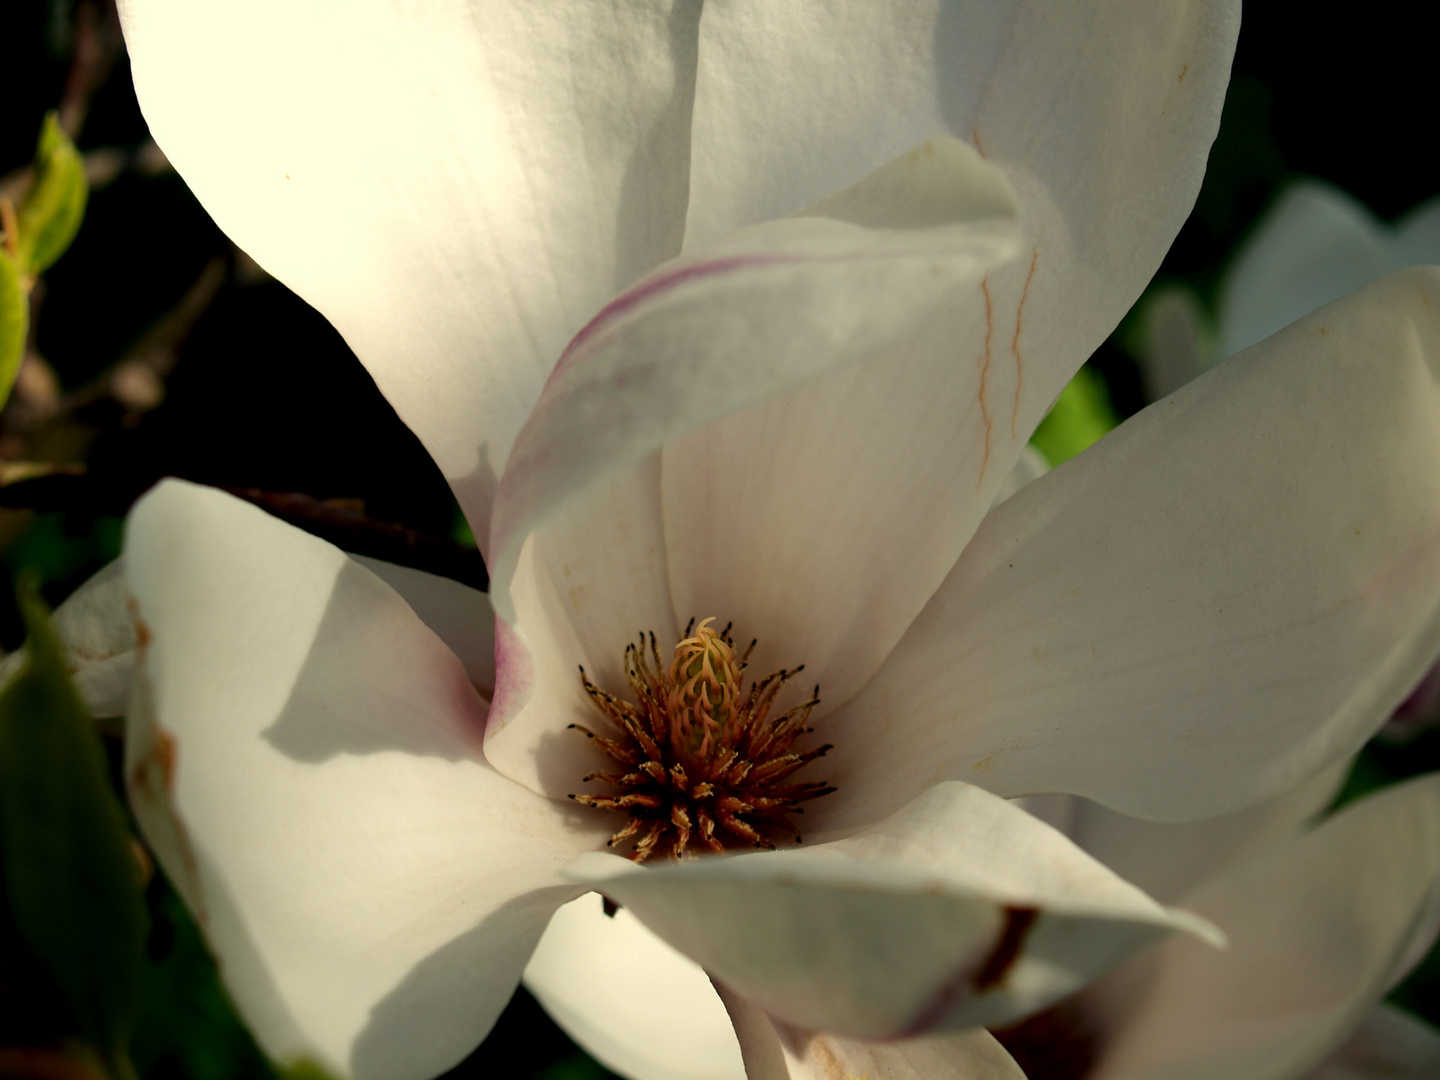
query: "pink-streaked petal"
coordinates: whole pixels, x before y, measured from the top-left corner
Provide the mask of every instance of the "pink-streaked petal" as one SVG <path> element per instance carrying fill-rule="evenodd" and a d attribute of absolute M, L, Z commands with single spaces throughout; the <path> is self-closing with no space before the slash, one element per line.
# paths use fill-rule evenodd
<path fill-rule="evenodd" d="M 881 826 L 834 842 L 795 849 L 641 866 L 608 854 L 587 853 L 574 862 L 569 875 L 625 905 L 654 932 L 767 1013 L 793 1027 L 869 1039 L 907 1038 L 1010 1020 L 1074 991 L 1124 957 L 1180 928 L 1218 943 L 1214 928 L 1185 912 L 1164 908 L 1090 858 L 1063 836 L 1008 802 L 969 784 L 938 784 Z"/>
<path fill-rule="evenodd" d="M 511 624 L 502 635 L 496 707 L 492 713 L 486 753 L 508 775 L 556 797 L 571 793 L 593 755 L 567 727 L 590 716 L 574 669 L 581 663 L 616 690 L 624 648 L 642 631 L 655 631 L 668 651 L 687 616 L 671 598 L 671 583 L 684 578 L 662 502 L 666 488 L 660 445 L 722 416 L 826 375 L 845 377 L 862 361 L 885 356 L 891 340 L 946 306 L 957 288 L 1013 252 L 1014 205 L 1004 181 L 965 145 L 950 141 L 925 145 L 803 215 L 738 233 L 692 262 L 668 266 L 611 305 L 570 347 L 519 443 L 498 503 L 492 595 L 498 613 Z M 972 478 L 971 501 L 984 507 L 1008 470 L 997 458 L 988 476 Z M 686 505 L 717 528 L 725 508 L 704 500 Z M 848 541 L 836 533 L 824 538 L 827 551 L 840 551 Z M 886 649 L 904 621 L 878 629 Z M 890 606 L 914 609 L 920 601 L 907 594 Z M 564 745 L 540 756 L 540 743 Z M 758 521 L 760 506 L 743 509 Z"/>
<path fill-rule="evenodd" d="M 1024 1075 L 999 1043 L 981 1027 L 948 1034 L 889 1042 L 867 1042 L 826 1034 L 802 1032 L 776 1021 L 728 987 L 717 983 L 716 988 L 731 1016 L 743 1052 L 748 1080 L 834 1080 L 838 1077 L 864 1076 L 873 1080 L 1025 1080 Z"/>
<path fill-rule="evenodd" d="M 599 894 L 590 893 L 562 907 L 552 919 L 525 972 L 524 983 L 561 1027 L 607 1067 L 633 1080 L 747 1080 L 730 1018 L 703 970 L 654 935 L 624 907 L 607 917 Z"/>
<path fill-rule="evenodd" d="M 936 778 L 966 779 L 1004 794 L 1077 793 L 1134 816 L 1180 822 L 1231 812 L 1279 794 L 1359 749 L 1440 653 L 1440 470 L 1440 270 L 1418 268 L 1397 273 L 1316 313 L 1153 405 L 1080 455 L 1023 489 L 989 515 L 951 575 L 870 684 L 848 707 L 824 719 L 828 779 L 842 791 L 823 809 L 823 827 L 838 828 L 880 819 Z"/>
<path fill-rule="evenodd" d="M 1416 956 L 1416 941 L 1432 940 L 1440 917 L 1440 778 L 1433 774 L 1390 789 L 1345 809 L 1299 842 L 1211 880 L 1185 898 L 1185 903 L 1223 927 L 1231 941 L 1227 952 L 1197 949 L 1178 937 L 1115 972 L 1086 993 L 1105 1030 L 1092 1080 L 1253 1080 L 1304 1075 L 1339 1048 Z"/>
<path fill-rule="evenodd" d="M 519 437 L 497 499 L 493 537 L 492 597 L 501 618 L 515 617 L 508 593 L 519 550 L 527 535 L 576 493 L 686 433 L 848 365 L 883 354 L 1016 252 L 1015 202 L 1005 179 L 967 147 L 951 139 L 921 146 L 800 215 L 748 228 L 663 267 L 612 302 L 571 342 Z"/>
<path fill-rule="evenodd" d="M 610 296 L 680 250 L 687 193 L 699 4 L 647 0 L 602 9 L 586 4 L 415 4 L 376 0 L 122 0 L 120 10 L 140 101 L 154 138 L 209 212 L 236 243 L 332 321 L 449 478 L 483 546 L 488 536 L 489 503 L 515 435 L 566 342 Z"/>
<path fill-rule="evenodd" d="M 77 688 L 91 715 L 100 718 L 122 717 L 128 705 L 135 659 L 136 635 L 129 607 L 121 560 L 116 560 L 97 572 L 55 609 L 51 623 L 63 648 L 66 662 Z M 22 647 L 0 661 L 0 686 L 4 685 L 24 663 L 28 652 Z"/>
<path fill-rule="evenodd" d="M 557 872 L 577 852 L 597 845 L 602 837 L 488 767 L 480 751 L 485 708 L 460 662 L 387 584 L 333 547 L 220 492 L 168 480 L 138 503 L 128 522 L 125 569 L 143 645 L 127 732 L 126 771 L 131 799 L 146 838 L 202 926 L 230 994 L 265 1050 L 282 1063 L 307 1056 L 334 1073 L 378 1080 L 430 1077 L 462 1058 L 483 1036 L 508 999 L 552 911 L 577 893 Z"/>
<path fill-rule="evenodd" d="M 539 529 L 523 551 L 510 592 L 517 614 L 515 625 L 503 629 L 500 670 L 506 689 L 491 712 L 486 745 L 487 758 L 506 775 L 554 797 L 581 792 L 580 777 L 606 764 L 583 735 L 569 728 L 577 722 L 606 735 L 608 726 L 581 690 L 580 667 L 595 684 L 615 694 L 625 690 L 623 651 L 642 634 L 653 632 L 667 651 L 678 640 L 666 577 L 665 541 L 661 528 L 658 454 L 605 477 L 565 505 Z"/>
<path fill-rule="evenodd" d="M 1391 1006 L 1382 1004 L 1372 1009 L 1355 1033 L 1325 1062 L 1307 1076 L 1304 1080 L 1430 1080 L 1440 1074 L 1440 1032 L 1427 1023 Z"/>

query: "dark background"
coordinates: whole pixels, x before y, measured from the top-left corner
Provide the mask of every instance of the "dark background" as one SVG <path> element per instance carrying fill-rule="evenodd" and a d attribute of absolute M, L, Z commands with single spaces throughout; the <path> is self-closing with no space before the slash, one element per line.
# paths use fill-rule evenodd
<path fill-rule="evenodd" d="M 0 557 L 10 569 L 41 566 L 47 598 L 56 603 L 118 551 L 123 513 L 136 496 L 163 474 L 233 488 L 310 496 L 281 506 L 292 520 L 350 546 L 478 583 L 484 570 L 465 546 L 453 501 L 439 473 L 329 325 L 282 286 L 255 273 L 209 220 L 178 177 L 138 152 L 148 138 L 109 10 L 102 3 L 12 0 L 3 14 L 4 63 L 0 63 L 0 178 L 28 163 L 45 110 L 89 99 L 78 143 L 83 151 L 118 150 L 120 173 L 94 190 L 78 240 L 42 281 L 35 347 L 58 378 L 60 416 L 39 424 L 14 401 L 0 420 L 0 458 L 86 462 L 86 473 L 0 486 Z M 1190 282 L 1208 302 L 1227 258 L 1286 180 L 1318 176 L 1347 190 L 1388 220 L 1440 190 L 1428 162 L 1434 157 L 1433 39 L 1412 22 L 1413 5 L 1375 3 L 1349 10 L 1345 21 L 1318 19 L 1312 5 L 1258 2 L 1247 7 L 1222 125 L 1199 202 L 1156 278 Z M 193 927 L 158 876 L 149 886 L 155 927 L 136 1060 L 146 1077 L 223 1078 L 264 1074 L 264 1064 L 229 1014 Z M 517 1061 L 550 1080 L 608 1075 L 577 1051 L 521 990 L 494 1033 L 457 1075 L 514 1075 Z M 1438 765 L 1440 738 L 1426 735 L 1404 747 L 1372 747 L 1361 760 L 1346 797 Z M 1113 341 L 1093 359 L 1122 418 L 1143 406 L 1136 363 Z M 1440 962 L 1433 956 L 1397 993 L 1398 1002 L 1440 1023 Z M 164 397 L 109 394 L 106 380 L 121 363 L 150 363 Z M 13 649 L 22 636 L 13 600 L 0 591 L 0 645 Z M 101 59 L 76 65 L 77 46 Z"/>

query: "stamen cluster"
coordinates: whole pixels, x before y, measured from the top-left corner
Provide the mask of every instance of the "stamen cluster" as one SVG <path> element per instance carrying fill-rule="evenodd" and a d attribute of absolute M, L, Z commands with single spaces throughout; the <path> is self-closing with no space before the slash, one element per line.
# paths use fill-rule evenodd
<path fill-rule="evenodd" d="M 723 852 L 730 846 L 775 847 L 766 834 L 782 829 L 802 839 L 790 816 L 802 812 L 798 804 L 836 790 L 823 782 L 789 783 L 793 773 L 831 749 L 829 743 L 803 753 L 792 750 L 819 700 L 818 684 L 809 699 L 771 719 L 770 713 L 781 688 L 804 668 L 772 672 L 742 693 L 742 675 L 755 641 L 737 661 L 728 627 L 716 634 L 707 618 L 697 627 L 691 621 L 667 668 L 662 663 L 653 632 L 626 648 L 625 671 L 635 702 L 622 700 L 594 686 L 581 667 L 582 684 L 589 698 L 614 729 L 614 738 L 574 724 L 624 770 L 596 771 L 583 781 L 603 781 L 620 790 L 614 795 L 570 795 L 578 803 L 604 810 L 626 810 L 631 818 L 608 842 L 613 846 L 633 840 L 632 859 L 679 858 L 691 849 Z"/>

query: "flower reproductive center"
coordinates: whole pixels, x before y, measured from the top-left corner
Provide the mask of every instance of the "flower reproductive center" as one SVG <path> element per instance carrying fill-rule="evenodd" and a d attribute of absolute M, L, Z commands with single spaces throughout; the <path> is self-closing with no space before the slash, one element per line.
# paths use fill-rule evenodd
<path fill-rule="evenodd" d="M 771 717 L 776 698 L 786 683 L 804 668 L 782 669 L 755 681 L 744 694 L 742 677 L 754 641 L 737 660 L 729 626 L 717 633 L 709 617 L 696 626 L 692 619 L 667 668 L 662 662 L 654 633 L 644 634 L 625 650 L 625 672 L 634 702 L 611 695 L 591 682 L 581 666 L 582 685 L 595 707 L 609 721 L 610 731 L 602 734 L 576 724 L 571 726 L 593 740 L 621 768 L 589 773 L 583 781 L 602 781 L 619 790 L 613 795 L 571 794 L 574 801 L 600 810 L 628 812 L 630 820 L 610 838 L 609 845 L 634 844 L 629 857 L 637 861 L 745 846 L 774 848 L 774 837 L 787 833 L 802 840 L 792 815 L 802 813 L 799 804 L 837 790 L 823 782 L 791 782 L 796 772 L 831 749 L 830 743 L 800 753 L 794 745 L 811 730 L 806 721 L 820 701 L 818 684 L 807 701 Z"/>

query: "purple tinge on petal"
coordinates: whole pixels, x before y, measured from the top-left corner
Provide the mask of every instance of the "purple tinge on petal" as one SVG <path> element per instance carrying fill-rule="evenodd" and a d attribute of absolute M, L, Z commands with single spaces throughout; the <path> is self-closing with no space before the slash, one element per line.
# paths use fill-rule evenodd
<path fill-rule="evenodd" d="M 1379 734 L 1380 740 L 1393 744 L 1407 743 L 1423 732 L 1440 724 L 1440 662 L 1431 667 L 1413 691 L 1396 709 Z"/>
<path fill-rule="evenodd" d="M 643 280 L 611 301 L 576 334 L 559 358 L 546 384 L 547 388 L 556 381 L 561 372 L 571 366 L 583 346 L 597 335 L 604 326 L 631 310 L 650 297 L 693 280 L 701 279 L 752 266 L 797 263 L 805 260 L 798 256 L 745 255 L 691 264 Z"/>
<path fill-rule="evenodd" d="M 513 716 L 519 712 L 530 698 L 536 676 L 535 662 L 532 654 L 519 635 L 505 620 L 496 618 L 495 649 L 496 671 L 495 689 L 486 724 L 486 734 L 494 734 Z"/>

